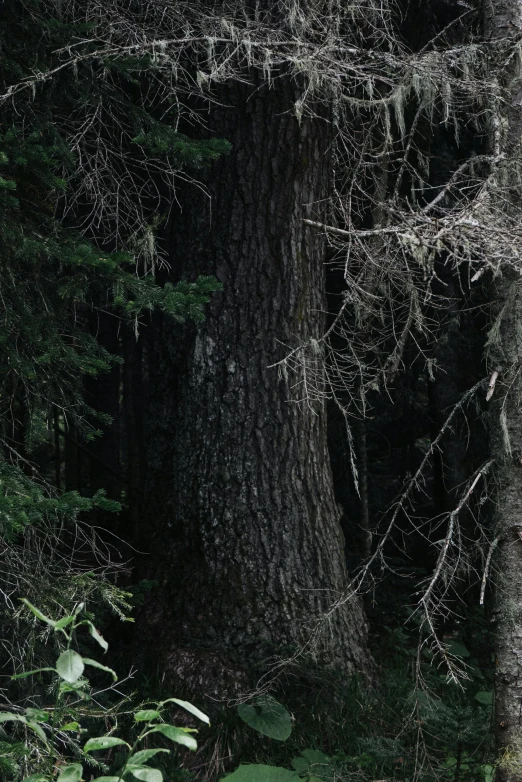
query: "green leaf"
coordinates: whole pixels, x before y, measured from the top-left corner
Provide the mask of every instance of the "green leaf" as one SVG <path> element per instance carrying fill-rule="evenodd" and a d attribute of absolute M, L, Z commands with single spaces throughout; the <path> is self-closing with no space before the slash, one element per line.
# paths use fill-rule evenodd
<path fill-rule="evenodd" d="M 31 728 L 38 736 L 43 742 L 47 744 L 47 737 L 44 731 L 41 727 L 41 726 L 36 723 L 31 721 L 27 721 L 27 726 Z"/>
<path fill-rule="evenodd" d="M 118 677 L 114 670 L 104 665 L 93 659 L 81 657 L 84 664 L 98 669 L 110 673 L 113 677 L 114 681 L 117 681 Z"/>
<path fill-rule="evenodd" d="M 73 685 L 63 681 L 60 684 L 60 695 L 72 692 L 79 698 L 85 701 L 90 700 L 90 694 L 84 690 L 88 686 L 88 682 L 84 680 L 77 685 Z"/>
<path fill-rule="evenodd" d="M 484 782 L 493 782 L 495 768 L 491 765 L 487 764 L 481 767 L 484 774 Z"/>
<path fill-rule="evenodd" d="M 312 782 L 313 778 L 320 780 L 331 779 L 333 775 L 333 770 L 330 764 L 330 758 L 322 752 L 314 749 L 304 749 L 300 756 L 293 758 L 292 762 L 292 766 L 297 773 L 301 775 L 306 774 L 307 778 L 307 782 Z"/>
<path fill-rule="evenodd" d="M 261 734 L 277 740 L 284 741 L 290 736 L 292 728 L 292 721 L 291 716 L 284 706 L 270 696 L 262 696 L 254 701 L 253 703 L 243 704 L 238 707 L 238 713 L 241 719 Z"/>
<path fill-rule="evenodd" d="M 134 718 L 137 722 L 143 721 L 148 722 L 160 718 L 161 716 L 160 712 L 156 710 L 152 709 L 145 710 L 141 710 L 135 713 Z"/>
<path fill-rule="evenodd" d="M 127 766 L 127 770 L 136 778 L 145 782 L 163 782 L 163 775 L 160 770 L 144 766 L 139 766 L 132 764 Z"/>
<path fill-rule="evenodd" d="M 167 703 L 171 702 L 176 704 L 184 709 L 205 723 L 210 724 L 209 717 L 189 702 L 175 698 L 171 698 L 161 702 L 159 705 L 162 706 Z"/>
<path fill-rule="evenodd" d="M 26 777 L 21 781 L 24 782 L 48 782 L 49 778 L 48 776 L 42 773 L 38 772 L 30 775 Z"/>
<path fill-rule="evenodd" d="M 457 657 L 466 658 L 470 656 L 470 653 L 463 643 L 453 640 L 447 644 L 446 649 L 448 653 Z"/>
<path fill-rule="evenodd" d="M 55 672 L 55 668 L 45 667 L 46 668 L 36 669 L 18 674 L 13 675 L 9 678 L 12 680 L 22 679 L 32 675 L 34 675 L 44 671 L 51 671 Z"/>
<path fill-rule="evenodd" d="M 54 628 L 56 628 L 56 622 L 43 614 L 39 609 L 34 606 L 25 598 L 21 598 L 21 600 L 37 618 L 52 626 Z"/>
<path fill-rule="evenodd" d="M 109 736 L 101 736 L 103 737 L 92 738 L 87 741 L 84 747 L 84 752 L 89 752 L 97 750 L 103 750 L 120 745 L 126 745 L 130 750 L 130 745 L 122 739 L 120 738 Z"/>
<path fill-rule="evenodd" d="M 41 709 L 31 708 L 27 708 L 25 714 L 25 715 L 29 720 L 39 722 L 48 722 L 49 718 L 49 713 Z"/>
<path fill-rule="evenodd" d="M 16 721 L 25 723 L 27 722 L 26 718 L 20 715 L 9 712 L 0 712 L 0 723 L 5 722 L 12 721 Z"/>
<path fill-rule="evenodd" d="M 61 654 L 58 658 L 56 664 L 56 670 L 62 679 L 71 684 L 74 684 L 81 676 L 84 670 L 84 664 L 81 656 L 74 651 L 69 649 Z"/>
<path fill-rule="evenodd" d="M 306 749 L 301 752 L 303 757 L 307 759 L 310 764 L 328 764 L 330 761 L 330 757 L 322 752 L 318 750 L 310 749 Z"/>
<path fill-rule="evenodd" d="M 224 777 L 222 781 L 226 780 L 229 782 L 300 782 L 300 778 L 296 772 L 282 767 L 257 764 L 242 764 L 236 771 Z"/>
<path fill-rule="evenodd" d="M 308 770 L 310 765 L 309 761 L 307 761 L 302 755 L 297 757 L 293 758 L 291 764 L 294 769 L 298 774 L 302 774 Z"/>
<path fill-rule="evenodd" d="M 9 721 L 14 722 L 20 722 L 24 724 L 36 733 L 41 740 L 45 743 L 47 743 L 47 737 L 45 733 L 42 728 L 38 724 L 27 719 L 25 716 L 13 714 L 9 712 L 0 712 L 0 723 Z"/>
<path fill-rule="evenodd" d="M 477 701 L 483 705 L 490 706 L 493 704 L 493 693 L 490 691 L 478 691 L 474 697 Z"/>
<path fill-rule="evenodd" d="M 76 763 L 67 766 L 63 768 L 57 779 L 57 782 L 78 782 L 82 779 L 83 769 L 81 764 Z"/>
<path fill-rule="evenodd" d="M 76 731 L 80 730 L 80 724 L 77 722 L 69 722 L 59 728 L 59 730 L 64 731 Z"/>
<path fill-rule="evenodd" d="M 157 754 L 163 752 L 170 754 L 170 750 L 163 748 L 158 748 L 154 749 L 149 749 L 141 750 L 135 753 L 132 757 L 132 762 L 136 764 L 142 765 L 145 763 Z"/>
<path fill-rule="evenodd" d="M 150 731 L 149 731 L 144 735 L 148 735 L 152 733 L 160 733 L 176 743 L 183 745 L 193 751 L 197 749 L 197 741 L 185 731 L 172 725 L 164 724 L 154 726 Z"/>
<path fill-rule="evenodd" d="M 93 782 L 121 782 L 121 776 L 103 776 L 102 777 L 98 777 L 95 779 L 91 781 Z"/>
<path fill-rule="evenodd" d="M 67 616 L 55 622 L 55 629 L 58 630 L 62 630 L 74 621 L 75 617 L 71 615 L 72 616 Z"/>
<path fill-rule="evenodd" d="M 96 640 L 98 644 L 102 647 L 105 652 L 108 650 L 108 644 L 103 637 L 98 631 L 92 622 L 89 621 L 88 624 L 90 633 L 94 640 Z"/>

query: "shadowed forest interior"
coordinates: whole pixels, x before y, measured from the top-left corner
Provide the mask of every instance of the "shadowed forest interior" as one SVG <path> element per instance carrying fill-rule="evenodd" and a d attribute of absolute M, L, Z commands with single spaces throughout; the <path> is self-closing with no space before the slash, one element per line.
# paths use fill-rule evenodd
<path fill-rule="evenodd" d="M 64 0 L 0 0 L 0 620 L 0 780 L 7 782 L 300 782 L 522 782 L 522 288 L 522 0 Z"/>

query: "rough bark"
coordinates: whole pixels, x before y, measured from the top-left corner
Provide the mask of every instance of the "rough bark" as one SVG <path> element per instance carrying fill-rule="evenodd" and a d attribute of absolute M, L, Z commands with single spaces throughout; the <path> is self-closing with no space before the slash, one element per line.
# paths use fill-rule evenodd
<path fill-rule="evenodd" d="M 494 290 L 500 333 L 492 352 L 491 369 L 499 368 L 501 383 L 497 399 L 492 412 L 492 443 L 497 465 L 499 483 L 496 520 L 499 545 L 495 608 L 496 646 L 495 725 L 499 757 L 498 782 L 522 782 L 522 474 L 522 464 L 519 450 L 522 444 L 522 377 L 520 372 L 522 364 L 522 296 L 519 271 L 510 268 L 504 271 Z M 522 133 L 522 82 L 518 57 L 506 59 L 507 67 L 502 76 L 502 150 L 510 159 L 512 181 L 509 193 L 512 208 L 520 211 L 519 164 Z M 495 49 L 495 39 L 517 40 L 522 30 L 522 0 L 489 0 L 486 9 L 486 31 Z"/>
<path fill-rule="evenodd" d="M 522 525 L 522 466 L 517 449 L 522 441 L 521 388 L 520 378 L 505 400 L 498 401 L 492 414 L 493 452 L 496 458 L 499 484 L 497 499 L 497 533 L 499 537 L 494 618 L 496 666 L 495 689 L 495 726 L 500 767 L 498 775 L 499 782 L 520 782 L 522 778 Z M 505 274 L 503 281 L 497 285 L 498 302 L 507 304 L 502 316 L 502 367 L 506 369 L 522 363 L 522 300 L 519 280 L 514 280 L 513 274 Z M 499 419 L 503 404 L 506 412 L 504 433 Z M 507 453 L 506 429 L 513 452 Z"/>
<path fill-rule="evenodd" d="M 357 597 L 337 609 L 310 644 L 315 623 L 345 589 L 347 580 L 338 508 L 334 500 L 323 403 L 297 404 L 304 388 L 294 386 L 298 378 L 273 368 L 289 348 L 319 336 L 324 323 L 323 239 L 303 224 L 303 218 L 320 213 L 330 171 L 328 122 L 317 119 L 298 122 L 291 110 L 297 95 L 290 84 L 280 79 L 274 86 L 231 86 L 223 90 L 209 117 L 210 132 L 232 142 L 232 152 L 207 175 L 210 199 L 193 189 L 173 225 L 172 267 L 190 279 L 199 273 L 213 273 L 223 282 L 223 292 L 214 296 L 204 323 L 196 328 L 177 327 L 164 318 L 156 333 L 152 350 L 147 497 L 153 535 L 153 564 L 161 583 L 160 592 L 144 611 L 156 662 L 168 681 L 183 681 L 203 694 L 230 695 L 251 682 L 252 668 L 262 673 L 266 658 L 292 655 L 302 646 L 323 664 L 339 666 L 349 673 L 366 668 L 366 624 Z"/>

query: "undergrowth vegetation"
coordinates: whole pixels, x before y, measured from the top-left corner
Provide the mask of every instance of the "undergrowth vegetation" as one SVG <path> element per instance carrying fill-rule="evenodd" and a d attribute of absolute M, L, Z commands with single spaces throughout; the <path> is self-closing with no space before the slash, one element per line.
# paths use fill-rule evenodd
<path fill-rule="evenodd" d="M 417 662 L 417 632 L 384 627 L 373 652 L 382 665 L 377 686 L 314 670 L 312 661 L 289 672 L 286 682 L 279 682 L 279 697 L 284 698 L 285 706 L 269 694 L 258 694 L 243 703 L 218 713 L 215 725 L 194 705 L 167 695 L 158 702 L 143 702 L 129 685 L 132 679 L 121 681 L 104 660 L 108 645 L 95 626 L 96 617 L 78 602 L 73 613 L 53 620 L 24 598 L 21 609 L 40 632 L 39 650 L 48 649 L 36 662 L 43 667 L 14 674 L 5 692 L 10 695 L 9 710 L 1 712 L 0 777 L 3 781 L 46 782 L 56 779 L 60 782 L 119 782 L 133 778 L 148 782 L 187 782 L 198 777 L 197 769 L 180 752 L 170 750 L 169 742 L 192 751 L 197 748 L 195 727 L 176 727 L 167 720 L 180 717 L 180 710 L 207 724 L 200 739 L 210 759 L 205 766 L 209 778 L 223 777 L 231 782 L 332 782 L 336 780 L 385 780 L 433 782 L 493 782 L 494 765 L 490 735 L 492 697 L 491 670 L 483 670 L 460 638 L 451 640 L 453 653 L 464 661 L 469 679 L 460 687 L 431 664 L 430 654 Z M 103 664 L 92 652 L 93 644 L 104 651 Z M 414 685 L 421 675 L 423 688 Z"/>
<path fill-rule="evenodd" d="M 329 675 L 314 670 L 313 661 L 302 661 L 301 665 L 287 671 L 287 678 L 279 683 L 278 696 L 293 714 L 292 733 L 284 742 L 262 739 L 254 741 L 232 717 L 222 731 L 229 734 L 228 745 L 236 748 L 233 757 L 247 763 L 273 764 L 292 770 L 302 778 L 310 780 L 391 780 L 433 782 L 444 780 L 451 782 L 492 782 L 495 763 L 491 730 L 493 695 L 493 668 L 489 640 L 484 638 L 484 623 L 476 618 L 446 641 L 451 651 L 465 668 L 468 678 L 460 684 L 450 681 L 443 666 L 433 665 L 433 655 L 427 651 L 418 660 L 418 626 L 405 620 L 402 628 L 383 626 L 372 647 L 378 670 L 374 687 L 362 680 Z M 225 747 L 227 743 L 218 731 L 215 739 Z"/>

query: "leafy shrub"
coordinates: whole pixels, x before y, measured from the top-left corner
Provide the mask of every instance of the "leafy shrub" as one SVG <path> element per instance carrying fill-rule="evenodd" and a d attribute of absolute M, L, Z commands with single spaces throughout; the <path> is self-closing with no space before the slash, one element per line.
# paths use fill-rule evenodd
<path fill-rule="evenodd" d="M 117 681 L 117 675 L 112 669 L 95 659 L 83 656 L 73 648 L 77 630 L 83 627 L 106 653 L 108 645 L 84 610 L 83 604 L 79 604 L 73 613 L 56 620 L 51 619 L 24 598 L 24 603 L 33 614 L 63 640 L 64 648 L 57 658 L 54 666 L 24 672 L 11 677 L 16 680 L 28 677 L 49 677 L 50 691 L 54 693 L 54 704 L 36 708 L 32 705 L 0 712 L 0 723 L 23 728 L 27 739 L 23 744 L 17 741 L 0 743 L 0 768 L 17 776 L 21 764 L 16 761 L 23 756 L 32 773 L 24 777 L 23 782 L 77 782 L 83 778 L 85 765 L 92 765 L 106 772 L 110 764 L 109 754 L 115 747 L 125 748 L 116 769 L 108 775 L 97 776 L 92 782 L 118 782 L 135 779 L 145 782 L 162 782 L 163 775 L 160 769 L 150 766 L 150 762 L 161 753 L 171 753 L 169 748 L 148 746 L 151 736 L 162 737 L 175 744 L 194 751 L 197 747 L 195 729 L 175 726 L 163 720 L 163 716 L 170 703 L 182 709 L 198 720 L 208 724 L 208 717 L 190 703 L 172 697 L 133 712 L 133 717 L 137 734 L 132 744 L 111 731 L 92 737 L 76 748 L 77 757 L 69 758 L 67 736 L 72 732 L 80 736 L 86 732 L 80 721 L 78 705 L 92 700 L 92 688 L 84 672 L 88 669 L 95 669 Z M 32 734 L 36 741 L 36 749 L 28 759 L 30 741 L 27 734 Z M 93 762 L 91 753 L 103 753 Z"/>

